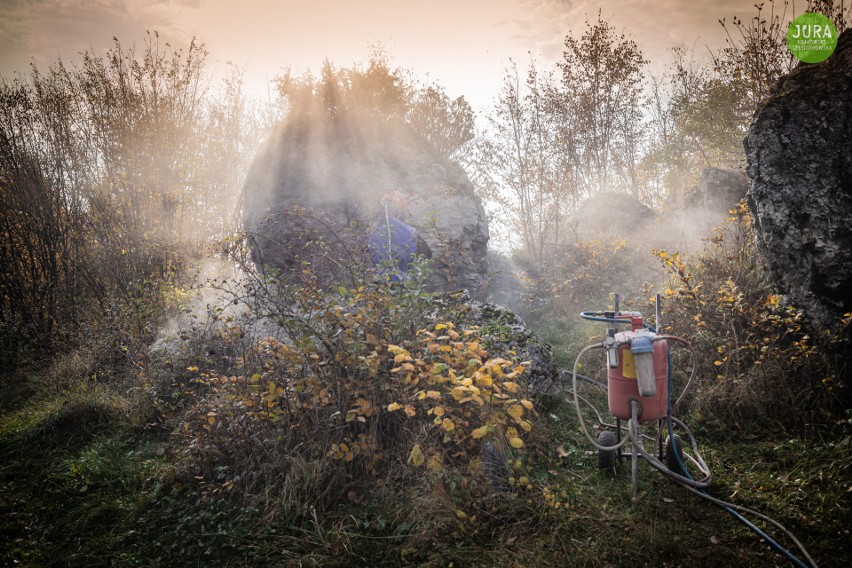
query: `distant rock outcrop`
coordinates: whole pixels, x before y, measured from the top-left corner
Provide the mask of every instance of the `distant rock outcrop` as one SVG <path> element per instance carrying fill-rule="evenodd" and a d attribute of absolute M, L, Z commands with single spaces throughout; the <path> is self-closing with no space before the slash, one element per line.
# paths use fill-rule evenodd
<path fill-rule="evenodd" d="M 804 309 L 807 317 L 814 326 L 830 325 L 838 315 L 852 311 L 852 166 L 852 33 L 848 31 L 841 35 L 836 52 L 822 63 L 811 65 L 803 64 L 779 82 L 773 95 L 757 112 L 744 143 L 747 155 L 750 184 L 748 199 L 753 216 L 759 246 L 765 256 L 771 275 L 794 304 Z"/>
<path fill-rule="evenodd" d="M 728 210 L 740 202 L 746 195 L 748 187 L 748 179 L 742 172 L 714 167 L 707 167 L 700 174 L 698 185 L 685 195 L 684 204 L 686 209 L 702 209 L 710 213 L 716 213 L 727 215 Z"/>
<path fill-rule="evenodd" d="M 350 111 L 330 113 L 323 108 L 307 112 L 291 112 L 287 119 L 277 126 L 256 157 L 244 185 L 244 226 L 255 239 L 255 260 L 266 266 L 288 271 L 296 270 L 304 257 L 344 256 L 363 242 L 366 228 L 378 213 L 382 198 L 396 191 L 408 195 L 411 215 L 407 222 L 416 228 L 428 245 L 436 265 L 432 286 L 436 290 L 467 289 L 476 295 L 486 282 L 488 227 L 482 205 L 462 168 L 438 155 L 426 141 L 400 120 L 384 120 L 370 114 Z"/>
<path fill-rule="evenodd" d="M 576 234 L 579 240 L 607 240 L 630 236 L 637 232 L 649 227 L 656 219 L 656 213 L 637 198 L 625 193 L 611 193 L 607 192 L 594 195 L 586 199 L 579 207 L 574 223 Z"/>

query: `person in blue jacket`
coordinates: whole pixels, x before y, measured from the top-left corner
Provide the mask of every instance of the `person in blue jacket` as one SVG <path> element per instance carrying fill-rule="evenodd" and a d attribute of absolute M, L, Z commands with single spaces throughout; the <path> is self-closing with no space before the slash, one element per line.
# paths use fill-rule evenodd
<path fill-rule="evenodd" d="M 406 223 L 410 215 L 410 207 L 408 197 L 396 190 L 382 200 L 368 240 L 368 246 L 373 263 L 377 266 L 379 273 L 393 282 L 398 282 L 407 278 L 411 263 L 417 254 L 423 254 L 427 257 L 431 256 L 425 243 L 414 227 Z"/>

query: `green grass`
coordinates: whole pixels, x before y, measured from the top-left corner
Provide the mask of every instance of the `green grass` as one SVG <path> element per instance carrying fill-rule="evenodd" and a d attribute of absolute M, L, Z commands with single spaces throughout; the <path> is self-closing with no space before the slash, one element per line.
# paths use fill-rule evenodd
<path fill-rule="evenodd" d="M 84 392 L 70 392 L 48 398 L 32 397 L 21 407 L 0 417 L 0 452 L 4 457 L 0 467 L 0 534 L 0 557 L 12 564 L 27 566 L 60 565 L 137 565 L 136 558 L 131 545 L 135 515 L 155 484 L 163 460 L 157 455 L 158 442 L 151 436 L 134 428 L 123 415 L 125 409 L 118 398 L 104 393 L 102 388 Z"/>
<path fill-rule="evenodd" d="M 162 417 L 164 422 L 151 424 L 117 385 L 80 388 L 40 397 L 38 391 L 20 399 L 18 408 L 5 407 L 0 418 L 0 556 L 5 566 L 169 566 L 173 565 L 248 566 L 540 566 L 563 565 L 590 566 L 784 566 L 786 561 L 721 509 L 688 493 L 641 462 L 638 501 L 631 503 L 629 461 L 623 462 L 614 476 L 597 470 L 595 454 L 579 431 L 570 403 L 540 418 L 525 461 L 512 475 L 529 477 L 529 486 L 504 493 L 449 477 L 410 487 L 390 479 L 380 487 L 368 486 L 321 514 L 312 513 L 311 503 L 258 509 L 247 494 L 205 491 L 194 481 L 183 437 L 172 434 L 180 415 Z M 829 430 L 738 439 L 735 430 L 716 431 L 720 424 L 697 420 L 692 424 L 715 479 L 710 494 L 768 514 L 791 529 L 823 567 L 844 566 L 849 556 L 850 440 L 848 422 Z M 793 546 L 778 531 L 757 522 L 797 555 Z M 604 410 L 605 402 L 590 385 L 585 392 Z"/>

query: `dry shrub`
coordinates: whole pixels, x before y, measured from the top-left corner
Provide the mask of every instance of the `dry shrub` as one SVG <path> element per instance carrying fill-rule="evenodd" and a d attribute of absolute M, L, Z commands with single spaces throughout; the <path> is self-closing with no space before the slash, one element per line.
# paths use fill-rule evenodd
<path fill-rule="evenodd" d="M 185 438 L 185 460 L 179 476 L 183 485 L 194 487 L 203 501 L 225 500 L 242 509 L 257 510 L 258 520 L 267 526 L 301 527 L 333 524 L 346 509 L 361 510 L 383 500 L 440 499 L 443 490 L 477 499 L 518 486 L 529 489 L 532 484 L 517 471 L 522 462 L 509 459 L 523 454 L 528 443 L 536 444 L 532 435 L 537 412 L 524 393 L 525 365 L 510 353 L 492 352 L 486 332 L 453 320 L 463 310 L 447 308 L 423 288 L 430 275 L 425 260 L 409 271 L 410 278 L 390 285 L 367 266 L 356 267 L 362 281 L 353 286 L 312 285 L 312 263 L 304 263 L 294 286 L 281 274 L 274 282 L 255 271 L 246 274 L 249 284 L 235 291 L 233 301 L 249 307 L 245 313 L 184 342 L 184 353 L 172 358 L 173 376 L 160 387 L 172 400 L 181 400 L 182 418 L 175 435 Z M 417 509 L 408 505 L 395 524 L 434 526 L 435 516 L 424 520 Z M 249 331 L 261 319 L 278 329 L 277 337 L 253 337 Z"/>
<path fill-rule="evenodd" d="M 613 240 L 580 241 L 555 251 L 539 271 L 526 270 L 527 295 L 525 299 L 524 314 L 533 320 L 576 316 L 578 312 L 591 309 L 602 309 L 610 299 L 612 292 L 635 289 L 637 281 L 647 280 L 652 274 L 639 250 L 625 239 L 620 238 Z"/>
<path fill-rule="evenodd" d="M 824 330 L 818 334 L 806 329 L 801 311 L 785 302 L 784 298 L 773 291 L 763 272 L 761 260 L 755 247 L 750 213 L 744 203 L 730 211 L 730 217 L 716 231 L 701 254 L 691 258 L 665 251 L 654 251 L 669 279 L 664 330 L 687 337 L 698 352 L 698 376 L 702 378 L 692 403 L 692 409 L 707 417 L 714 417 L 743 429 L 757 429 L 779 425 L 785 428 L 830 421 L 843 406 L 843 398 L 847 396 L 843 380 L 847 367 L 840 353 L 842 333 Z M 850 318 L 846 317 L 839 325 L 848 330 Z"/>

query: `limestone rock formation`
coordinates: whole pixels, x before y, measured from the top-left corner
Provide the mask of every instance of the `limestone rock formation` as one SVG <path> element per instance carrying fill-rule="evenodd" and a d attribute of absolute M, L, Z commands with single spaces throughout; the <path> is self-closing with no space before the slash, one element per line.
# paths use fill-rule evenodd
<path fill-rule="evenodd" d="M 435 271 L 432 286 L 435 290 L 467 289 L 476 295 L 485 282 L 487 271 L 486 249 L 489 235 L 483 207 L 466 175 L 459 165 L 443 158 L 406 124 L 398 119 L 382 120 L 373 115 L 351 111 L 331 113 L 317 110 L 310 112 L 291 112 L 289 117 L 277 126 L 256 157 L 244 186 L 244 227 L 256 239 L 255 260 L 269 267 L 293 271 L 305 256 L 320 256 L 317 250 L 307 250 L 323 241 L 329 256 L 349 254 L 366 240 L 364 235 L 371 221 L 377 216 L 382 198 L 396 190 L 408 196 L 412 215 L 407 222 L 416 228 L 431 250 Z"/>
<path fill-rule="evenodd" d="M 771 275 L 794 304 L 804 309 L 807 318 L 816 326 L 830 325 L 839 315 L 852 310 L 852 151 L 852 34 L 848 31 L 841 35 L 836 52 L 822 63 L 811 65 L 803 64 L 779 82 L 773 95 L 757 112 L 744 143 L 747 155 L 750 183 L 748 199 L 753 216 L 759 246 L 765 256 Z"/>
<path fill-rule="evenodd" d="M 748 180 L 744 174 L 738 171 L 712 167 L 707 167 L 700 174 L 698 185 L 685 196 L 684 203 L 686 209 L 702 209 L 710 213 L 718 213 L 722 215 L 727 215 L 728 210 L 739 203 L 746 196 L 748 185 Z"/>

